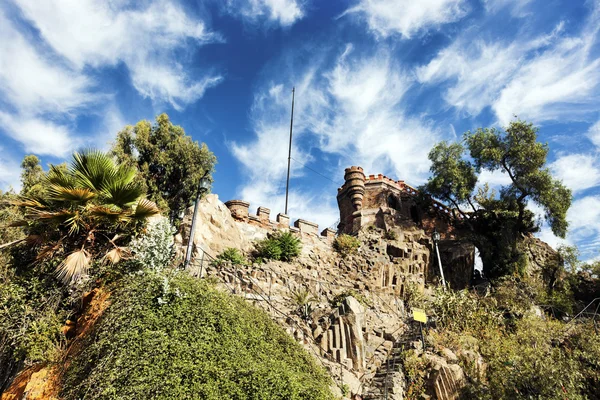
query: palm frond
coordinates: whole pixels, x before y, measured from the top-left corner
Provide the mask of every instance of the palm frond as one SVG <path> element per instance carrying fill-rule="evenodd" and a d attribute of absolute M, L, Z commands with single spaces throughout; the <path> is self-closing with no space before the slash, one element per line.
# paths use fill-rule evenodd
<path fill-rule="evenodd" d="M 123 258 L 129 254 L 129 250 L 127 248 L 123 247 L 116 247 L 111 250 L 107 252 L 103 258 L 103 262 L 107 263 L 108 262 L 112 264 L 116 264 Z"/>
<path fill-rule="evenodd" d="M 94 217 L 107 220 L 111 222 L 115 222 L 122 221 L 127 215 L 119 208 L 115 206 L 95 206 L 89 209 L 91 215 Z"/>
<path fill-rule="evenodd" d="M 100 191 L 105 180 L 112 180 L 116 174 L 117 168 L 112 158 L 106 153 L 96 150 L 86 150 L 81 153 L 74 153 L 71 167 L 73 175 L 75 178 L 78 186 L 87 188 L 94 191 Z"/>
<path fill-rule="evenodd" d="M 78 212 L 74 212 L 72 216 L 64 221 L 64 223 L 69 229 L 69 235 L 73 235 L 79 233 L 79 229 L 85 228 L 85 222 L 83 216 Z"/>
<path fill-rule="evenodd" d="M 9 201 L 9 204 L 14 206 L 41 209 L 46 208 L 45 206 L 40 200 L 26 197 L 18 197 L 20 198 Z"/>
<path fill-rule="evenodd" d="M 103 184 L 102 193 L 104 197 L 103 201 L 107 204 L 114 205 L 124 208 L 134 205 L 143 193 L 141 187 L 135 183 L 131 183 L 125 184 L 120 181 L 107 181 Z"/>
<path fill-rule="evenodd" d="M 75 212 L 70 210 L 62 209 L 63 210 L 54 211 L 30 210 L 25 216 L 33 220 L 50 220 L 57 223 L 63 223 L 74 216 Z"/>
<path fill-rule="evenodd" d="M 48 192 L 51 199 L 61 201 L 73 202 L 77 202 L 84 203 L 96 197 L 96 194 L 89 189 L 85 188 L 72 188 L 51 184 L 48 188 Z"/>
<path fill-rule="evenodd" d="M 145 198 L 141 198 L 137 203 L 131 218 L 138 220 L 142 220 L 154 215 L 156 215 L 160 213 L 158 206 L 153 202 Z"/>
<path fill-rule="evenodd" d="M 5 226 L 10 227 L 19 227 L 28 226 L 28 221 L 24 220 L 17 220 L 19 221 L 15 221 Z"/>
<path fill-rule="evenodd" d="M 31 234 L 24 239 L 27 244 L 32 247 L 36 247 L 39 246 L 44 243 L 44 237 L 41 235 Z"/>
<path fill-rule="evenodd" d="M 75 281 L 87 273 L 90 262 L 90 258 L 88 252 L 84 248 L 70 253 L 57 267 L 56 272 L 57 277 L 62 281 L 67 284 Z"/>
<path fill-rule="evenodd" d="M 55 165 L 51 165 L 48 174 L 46 178 L 46 182 L 51 185 L 55 185 L 60 186 L 66 188 L 74 188 L 76 184 L 74 177 L 66 170 Z"/>

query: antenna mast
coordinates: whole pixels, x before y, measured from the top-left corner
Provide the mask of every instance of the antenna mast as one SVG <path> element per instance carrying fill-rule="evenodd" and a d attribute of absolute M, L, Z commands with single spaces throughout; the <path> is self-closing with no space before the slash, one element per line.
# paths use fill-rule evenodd
<path fill-rule="evenodd" d="M 286 189 L 285 212 L 286 216 L 288 213 L 288 201 L 289 189 L 290 167 L 291 160 L 292 140 L 293 119 L 294 105 L 295 87 L 293 87 L 292 94 L 292 106 L 291 110 L 290 133 L 289 146 L 288 161 L 287 176 Z"/>

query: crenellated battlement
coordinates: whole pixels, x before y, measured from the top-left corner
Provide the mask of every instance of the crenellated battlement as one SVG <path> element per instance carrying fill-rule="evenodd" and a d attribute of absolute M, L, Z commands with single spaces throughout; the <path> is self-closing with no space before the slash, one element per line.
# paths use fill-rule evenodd
<path fill-rule="evenodd" d="M 230 211 L 233 218 L 238 222 L 246 223 L 252 225 L 268 230 L 286 230 L 303 235 L 310 235 L 319 236 L 332 241 L 335 236 L 337 231 L 327 228 L 319 233 L 319 227 L 317 223 L 302 219 L 297 219 L 290 227 L 290 218 L 287 214 L 278 213 L 274 222 L 270 217 L 271 210 L 261 206 L 257 208 L 256 214 L 250 214 L 249 209 L 251 203 L 241 200 L 231 200 L 224 203 Z"/>
<path fill-rule="evenodd" d="M 429 199 L 429 205 L 425 208 L 419 200 L 419 191 L 402 180 L 396 180 L 382 174 L 374 175 L 375 174 L 365 175 L 363 169 L 357 166 L 345 169 L 344 185 L 338 189 L 337 199 L 340 212 L 340 220 L 339 231 L 346 233 L 356 233 L 364 226 L 373 225 L 383 228 L 394 225 L 402 220 L 411 221 L 428 232 L 436 229 L 444 234 L 451 234 L 452 228 L 451 220 L 457 218 L 448 207 L 434 199 Z"/>

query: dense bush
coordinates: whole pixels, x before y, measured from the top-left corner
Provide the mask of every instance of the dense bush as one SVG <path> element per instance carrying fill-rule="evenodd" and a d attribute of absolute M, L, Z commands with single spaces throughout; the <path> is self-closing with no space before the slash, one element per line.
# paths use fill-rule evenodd
<path fill-rule="evenodd" d="M 112 303 L 85 344 L 83 352 L 75 358 L 66 371 L 62 393 L 64 399 L 92 398 L 97 399 L 279 399 L 332 399 L 329 389 L 330 379 L 308 354 L 264 313 L 243 300 L 216 290 L 204 281 L 194 279 L 183 273 L 173 274 L 170 278 L 149 272 L 132 275 L 112 297 Z"/>
<path fill-rule="evenodd" d="M 215 264 L 220 265 L 226 263 L 230 263 L 233 265 L 242 265 L 247 263 L 246 259 L 239 249 L 235 248 L 227 248 L 221 253 L 217 256 L 214 262 Z"/>
<path fill-rule="evenodd" d="M 163 268 L 168 266 L 172 260 L 174 255 L 174 240 L 173 236 L 175 232 L 174 228 L 170 225 L 169 221 L 165 216 L 151 219 L 143 233 L 132 240 L 129 247 L 134 256 L 134 262 L 140 266 L 155 269 Z"/>
<path fill-rule="evenodd" d="M 258 258 L 276 260 L 290 261 L 299 255 L 302 247 L 300 239 L 290 232 L 277 232 L 256 244 L 255 256 Z"/>
<path fill-rule="evenodd" d="M 345 257 L 351 254 L 355 253 L 360 246 L 360 242 L 358 238 L 345 234 L 341 234 L 334 239 L 333 245 L 334 249 L 343 257 Z"/>
<path fill-rule="evenodd" d="M 600 337 L 596 333 L 592 322 L 575 322 L 569 325 L 549 317 L 542 318 L 531 311 L 535 291 L 523 282 L 507 279 L 496 290 L 492 296 L 481 298 L 467 292 L 439 291 L 429 306 L 436 318 L 437 332 L 432 333 L 438 344 L 456 350 L 476 350 L 483 356 L 488 366 L 484 378 L 472 372 L 469 365 L 462 365 L 470 376 L 470 383 L 464 390 L 463 398 L 494 399 L 597 399 L 600 391 Z"/>

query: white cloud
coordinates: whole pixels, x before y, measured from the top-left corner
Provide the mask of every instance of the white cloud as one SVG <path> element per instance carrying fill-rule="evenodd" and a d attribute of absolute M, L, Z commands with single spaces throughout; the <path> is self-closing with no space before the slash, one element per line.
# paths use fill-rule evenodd
<path fill-rule="evenodd" d="M 594 145 L 600 148 L 600 120 L 590 127 L 587 134 L 590 139 Z"/>
<path fill-rule="evenodd" d="M 13 116 L 7 113 L 0 112 L 0 122 L 8 135 L 22 143 L 26 151 L 40 155 L 50 155 L 60 157 L 65 156 L 79 145 L 79 141 L 70 136 L 68 127 L 56 124 L 52 122 L 30 117 L 22 116 Z"/>
<path fill-rule="evenodd" d="M 156 101 L 166 101 L 179 109 L 201 97 L 205 89 L 219 82 L 221 76 L 208 73 L 196 83 L 187 75 L 182 65 L 188 56 L 185 52 L 188 44 L 193 43 L 197 45 L 220 39 L 208 30 L 203 22 L 193 18 L 179 6 L 165 0 L 154 2 L 142 9 L 135 8 L 139 3 L 125 1 L 117 2 L 107 2 L 99 0 L 74 0 L 66 1 L 52 0 L 40 2 L 33 0 L 14 0 L 22 10 L 26 18 L 31 20 L 47 43 L 59 54 L 65 57 L 75 68 L 82 70 L 87 66 L 95 67 L 112 66 L 123 63 L 129 68 L 133 84 L 140 93 Z"/>
<path fill-rule="evenodd" d="M 598 96 L 595 90 L 600 82 L 600 59 L 591 55 L 590 50 L 597 37 L 598 27 L 598 12 L 594 12 L 578 37 L 570 37 L 562 35 L 564 24 L 560 22 L 550 34 L 528 39 L 520 39 L 507 43 L 501 41 L 489 42 L 471 39 L 473 32 L 469 31 L 440 53 L 426 65 L 417 69 L 417 78 L 424 83 L 449 83 L 443 95 L 446 102 L 459 109 L 477 115 L 488 105 L 494 110 L 501 124 L 508 124 L 515 114 L 524 119 L 547 120 L 585 114 L 597 109 Z"/>
<path fill-rule="evenodd" d="M 8 190 L 12 187 L 15 191 L 19 191 L 21 186 L 20 177 L 20 164 L 11 158 L 6 156 L 6 152 L 4 148 L 0 147 L 0 189 L 4 190 Z"/>
<path fill-rule="evenodd" d="M 600 196 L 595 195 L 579 198 L 573 202 L 567 214 L 567 220 L 569 223 L 569 230 L 566 239 L 561 239 L 554 236 L 547 224 L 542 226 L 541 232 L 537 236 L 541 239 L 555 248 L 563 244 L 569 245 L 576 244 L 581 253 L 581 259 L 584 261 L 592 259 L 599 256 L 600 250 Z M 544 211 L 539 207 L 532 207 L 531 203 L 528 207 L 533 210 L 536 215 L 541 216 Z"/>
<path fill-rule="evenodd" d="M 409 117 L 403 111 L 404 95 L 412 82 L 386 51 L 364 57 L 357 53 L 348 45 L 332 66 L 315 64 L 308 66 L 298 81 L 295 113 L 293 157 L 303 163 L 307 163 L 335 181 L 342 183 L 343 168 L 352 165 L 361 165 L 367 173 L 385 173 L 413 184 L 422 183 L 427 177 L 429 165 L 427 154 L 437 135 L 418 119 Z M 292 86 L 277 82 L 267 84 L 256 96 L 252 112 L 254 123 L 255 139 L 245 144 L 234 143 L 232 147 L 234 155 L 243 165 L 250 181 L 239 190 L 240 197 L 250 202 L 267 206 L 272 203 L 281 208 L 285 180 L 291 93 L 284 89 Z M 314 219 L 328 217 L 337 219 L 334 183 L 315 185 L 322 191 L 315 196 L 311 193 L 298 193 L 291 197 L 293 208 L 311 213 L 300 217 Z M 318 150 L 326 155 L 320 158 L 308 154 L 311 150 L 298 144 L 318 141 Z M 293 175 L 314 174 L 293 161 Z M 343 158 L 346 165 L 333 165 L 324 159 L 329 155 Z M 311 217 L 317 213 L 322 217 Z"/>
<path fill-rule="evenodd" d="M 0 89 L 4 94 L 6 99 L 21 112 L 28 114 L 48 112 L 68 113 L 85 106 L 99 98 L 88 92 L 94 83 L 91 79 L 71 68 L 63 66 L 48 57 L 41 54 L 18 32 L 0 10 L 0 55 Z"/>
<path fill-rule="evenodd" d="M 510 8 L 511 15 L 515 17 L 523 17 L 527 15 L 526 9 L 528 5 L 533 1 L 531 0 L 483 0 L 484 5 L 487 11 L 493 13 L 497 12 L 504 8 Z"/>
<path fill-rule="evenodd" d="M 283 26 L 289 26 L 293 24 L 298 20 L 305 16 L 301 2 L 297 0 L 251 0 L 247 1 L 237 0 L 227 0 L 227 7 L 228 11 L 234 14 L 238 14 L 254 22 L 264 18 L 268 20 L 276 22 Z"/>
<path fill-rule="evenodd" d="M 557 178 L 563 181 L 564 184 L 576 193 L 576 192 L 595 187 L 600 185 L 600 162 L 596 156 L 583 154 L 570 154 L 561 156 L 549 166 L 553 175 Z"/>
<path fill-rule="evenodd" d="M 409 38 L 422 30 L 436 28 L 444 24 L 458 21 L 468 13 L 469 8 L 465 0 L 422 0 L 418 1 L 410 0 L 359 0 L 357 5 L 347 10 L 344 14 L 358 13 L 365 18 L 370 30 L 374 32 L 377 36 L 386 37 L 396 34 Z"/>
<path fill-rule="evenodd" d="M 478 185 L 482 185 L 486 183 L 492 188 L 499 190 L 500 187 L 513 183 L 507 173 L 506 173 L 501 170 L 490 171 L 485 169 L 481 171 L 478 180 Z"/>

